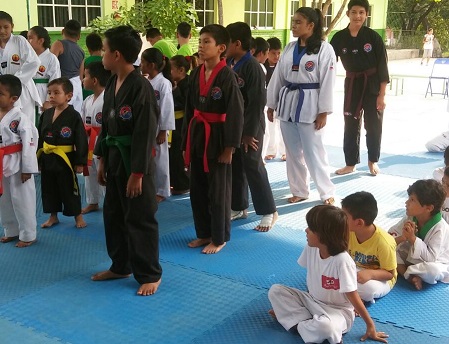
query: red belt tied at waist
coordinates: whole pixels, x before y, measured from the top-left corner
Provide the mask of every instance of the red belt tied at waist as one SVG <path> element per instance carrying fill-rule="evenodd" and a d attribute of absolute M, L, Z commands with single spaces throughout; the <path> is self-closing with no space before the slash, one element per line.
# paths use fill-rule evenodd
<path fill-rule="evenodd" d="M 22 150 L 22 144 L 14 144 L 8 146 L 0 147 L 0 168 L 1 172 L 0 177 L 0 195 L 4 194 L 3 193 L 3 157 L 6 155 L 10 155 L 14 153 L 21 152 Z"/>
<path fill-rule="evenodd" d="M 195 109 L 193 117 L 189 124 L 187 136 L 186 150 L 185 159 L 185 163 L 186 167 L 189 167 L 191 159 L 191 133 L 190 133 L 192 122 L 195 118 L 197 123 L 201 122 L 204 123 L 205 138 L 205 142 L 203 158 L 204 172 L 209 172 L 208 162 L 207 157 L 207 149 L 209 141 L 211 129 L 210 123 L 224 123 L 226 119 L 226 114 L 209 113 L 200 111 Z"/>
<path fill-rule="evenodd" d="M 101 127 L 97 127 L 86 125 L 84 126 L 86 134 L 89 138 L 88 153 L 88 157 L 87 164 L 88 165 L 84 166 L 83 173 L 84 176 L 89 176 L 89 172 L 87 167 L 86 166 L 92 166 L 93 157 L 93 153 L 96 141 L 96 139 L 100 133 Z"/>
<path fill-rule="evenodd" d="M 366 89 L 368 81 L 368 77 L 375 74 L 378 70 L 375 68 L 371 68 L 361 72 L 346 72 L 346 77 L 349 78 L 349 83 L 344 102 L 344 115 L 353 115 L 356 119 L 360 118 L 361 114 L 362 104 Z M 361 95 L 356 108 L 355 113 L 351 113 L 352 97 L 354 84 L 354 80 L 362 77 L 364 78 L 363 83 L 363 87 Z"/>

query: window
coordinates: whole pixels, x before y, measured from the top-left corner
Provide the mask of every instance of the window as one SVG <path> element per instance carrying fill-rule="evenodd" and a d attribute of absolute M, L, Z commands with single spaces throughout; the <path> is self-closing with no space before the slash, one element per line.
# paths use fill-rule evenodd
<path fill-rule="evenodd" d="M 71 18 L 79 21 L 82 27 L 87 26 L 90 21 L 101 15 L 101 0 L 37 0 L 38 20 L 38 25 L 51 28 L 64 27 L 65 23 Z"/>
<path fill-rule="evenodd" d="M 214 0 L 189 0 L 186 2 L 192 3 L 197 13 L 198 17 L 198 21 L 197 26 L 199 27 L 203 27 L 206 25 L 215 23 L 214 8 Z"/>
<path fill-rule="evenodd" d="M 369 11 L 366 19 L 364 25 L 368 27 L 371 27 L 371 25 L 373 6 L 369 6 Z"/>
<path fill-rule="evenodd" d="M 325 28 L 329 28 L 332 21 L 332 18 L 333 6 L 331 3 L 328 8 L 327 13 L 323 14 L 324 18 L 323 23 L 323 27 Z"/>
<path fill-rule="evenodd" d="M 300 0 L 292 0 L 291 3 L 291 16 L 293 17 L 297 9 L 301 7 Z"/>
<path fill-rule="evenodd" d="M 245 10 L 244 15 L 245 21 L 250 27 L 255 28 L 273 28 L 273 4 L 274 0 L 245 0 Z"/>

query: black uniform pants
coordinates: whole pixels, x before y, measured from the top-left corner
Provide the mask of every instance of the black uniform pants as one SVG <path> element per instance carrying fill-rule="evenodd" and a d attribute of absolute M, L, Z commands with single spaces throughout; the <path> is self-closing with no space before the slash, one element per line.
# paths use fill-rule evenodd
<path fill-rule="evenodd" d="M 169 161 L 170 179 L 170 183 L 174 191 L 181 191 L 189 189 L 189 178 L 187 174 L 184 169 L 184 161 L 182 153 L 181 145 L 182 141 L 182 132 L 183 118 L 175 119 L 175 124 L 176 130 L 172 131 L 172 137 L 171 144 L 169 152 Z"/>

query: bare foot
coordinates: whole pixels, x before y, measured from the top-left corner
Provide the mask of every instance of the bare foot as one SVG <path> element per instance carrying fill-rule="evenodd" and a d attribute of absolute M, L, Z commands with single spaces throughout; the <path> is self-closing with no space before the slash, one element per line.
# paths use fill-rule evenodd
<path fill-rule="evenodd" d="M 86 214 L 91 212 L 98 211 L 99 209 L 99 205 L 97 204 L 89 204 L 89 205 L 82 209 L 81 214 Z"/>
<path fill-rule="evenodd" d="M 339 169 L 335 171 L 335 174 L 339 175 L 343 175 L 355 172 L 356 170 L 355 166 L 346 166 L 344 167 Z"/>
<path fill-rule="evenodd" d="M 284 161 L 288 160 L 287 159 L 287 158 L 286 154 L 282 154 L 281 156 L 281 160 Z"/>
<path fill-rule="evenodd" d="M 226 242 L 220 245 L 215 245 L 215 244 L 211 242 L 202 250 L 202 253 L 207 254 L 214 254 L 219 252 L 226 244 Z"/>
<path fill-rule="evenodd" d="M 307 198 L 305 197 L 293 196 L 287 199 L 288 203 L 296 203 L 301 202 L 305 200 L 307 200 Z"/>
<path fill-rule="evenodd" d="M 260 232 L 266 232 L 270 230 L 274 225 L 278 218 L 278 213 L 277 211 L 273 213 L 272 214 L 264 215 L 261 220 L 258 226 L 257 225 L 254 229 Z"/>
<path fill-rule="evenodd" d="M 145 283 L 141 285 L 137 292 L 138 295 L 145 296 L 153 295 L 157 290 L 161 282 L 161 280 L 160 278 L 157 282 L 149 283 Z"/>
<path fill-rule="evenodd" d="M 24 248 L 30 246 L 36 242 L 37 242 L 37 239 L 34 240 L 26 242 L 24 241 L 19 241 L 15 246 L 19 248 Z"/>
<path fill-rule="evenodd" d="M 415 275 L 411 275 L 408 280 L 410 283 L 414 285 L 414 287 L 418 290 L 422 290 L 422 281 L 421 277 Z"/>
<path fill-rule="evenodd" d="M 91 280 L 96 281 L 104 281 L 109 280 L 126 278 L 130 277 L 130 274 L 123 275 L 115 273 L 109 270 L 105 270 L 97 273 L 91 276 Z"/>
<path fill-rule="evenodd" d="M 81 229 L 81 228 L 85 228 L 87 225 L 83 218 L 82 214 L 81 214 L 77 216 L 75 216 L 75 224 L 76 228 Z"/>
<path fill-rule="evenodd" d="M 6 243 L 17 240 L 20 237 L 16 236 L 12 237 L 5 237 L 7 236 L 0 238 L 0 242 L 2 243 Z"/>
<path fill-rule="evenodd" d="M 205 238 L 207 239 L 200 238 L 193 240 L 187 244 L 191 248 L 195 248 L 207 245 L 211 243 L 211 238 Z"/>
<path fill-rule="evenodd" d="M 266 155 L 264 159 L 267 160 L 271 160 L 275 158 L 275 155 L 273 155 L 269 154 L 271 155 Z"/>
<path fill-rule="evenodd" d="M 273 309 L 270 309 L 268 312 L 269 315 L 275 319 L 277 319 L 276 316 L 276 315 Z"/>
<path fill-rule="evenodd" d="M 336 200 L 332 197 L 329 198 L 323 201 L 323 204 L 326 205 L 334 205 L 335 201 Z"/>
<path fill-rule="evenodd" d="M 166 199 L 165 197 L 160 195 L 156 195 L 156 199 L 157 203 L 159 203 L 165 201 Z"/>
<path fill-rule="evenodd" d="M 51 215 L 47 221 L 42 224 L 41 223 L 41 228 L 49 228 L 59 223 L 59 219 L 58 219 L 57 215 Z"/>
<path fill-rule="evenodd" d="M 368 161 L 368 165 L 370 172 L 371 175 L 375 176 L 379 174 L 380 170 L 377 164 L 377 162 L 374 162 Z"/>

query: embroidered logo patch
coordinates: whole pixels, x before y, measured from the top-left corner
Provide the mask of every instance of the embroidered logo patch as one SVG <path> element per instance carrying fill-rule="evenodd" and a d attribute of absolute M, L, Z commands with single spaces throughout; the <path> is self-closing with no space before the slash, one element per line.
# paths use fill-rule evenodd
<path fill-rule="evenodd" d="M 160 100 L 160 92 L 158 90 L 154 90 L 155 96 L 157 100 Z"/>
<path fill-rule="evenodd" d="M 366 52 L 370 52 L 372 49 L 372 45 L 370 43 L 366 43 L 364 46 L 364 51 Z"/>
<path fill-rule="evenodd" d="M 358 49 L 353 49 L 352 52 L 353 54 L 357 54 L 358 53 Z"/>
<path fill-rule="evenodd" d="M 315 63 L 312 61 L 307 61 L 305 64 L 305 70 L 309 72 L 312 72 L 315 68 Z"/>
<path fill-rule="evenodd" d="M 52 138 L 53 137 L 53 133 L 51 132 L 47 132 L 46 137 L 48 138 Z"/>
<path fill-rule="evenodd" d="M 46 70 L 45 66 L 41 65 L 38 70 L 39 72 L 44 73 Z"/>
<path fill-rule="evenodd" d="M 343 54 L 346 54 L 347 52 L 347 48 L 343 48 L 342 51 Z"/>
<path fill-rule="evenodd" d="M 213 87 L 211 90 L 211 96 L 214 100 L 218 100 L 222 98 L 222 90 L 218 87 Z"/>
<path fill-rule="evenodd" d="M 130 106 L 126 105 L 122 107 L 121 107 L 119 111 L 119 118 L 126 121 L 126 120 L 130 120 L 132 117 L 132 111 Z"/>
<path fill-rule="evenodd" d="M 335 278 L 322 275 L 322 287 L 323 289 L 332 290 L 339 290 L 340 288 L 339 281 L 340 280 Z"/>
<path fill-rule="evenodd" d="M 72 132 L 71 128 L 67 127 L 63 127 L 60 132 L 61 137 L 66 138 L 70 138 L 72 136 Z"/>
<path fill-rule="evenodd" d="M 238 84 L 239 88 L 243 88 L 245 86 L 245 82 L 242 78 L 238 77 Z"/>
<path fill-rule="evenodd" d="M 18 54 L 14 54 L 13 56 L 12 54 L 11 61 L 12 59 L 11 63 L 13 64 L 18 65 L 21 63 L 19 63 L 20 57 Z"/>
<path fill-rule="evenodd" d="M 18 131 L 19 122 L 18 120 L 14 120 L 10 122 L 9 127 L 10 131 L 16 134 Z"/>
<path fill-rule="evenodd" d="M 86 121 L 85 119 L 86 124 L 89 124 L 90 126 L 91 122 L 91 116 L 86 116 Z"/>
<path fill-rule="evenodd" d="M 98 112 L 95 116 L 95 120 L 98 124 L 102 124 L 102 112 Z"/>

